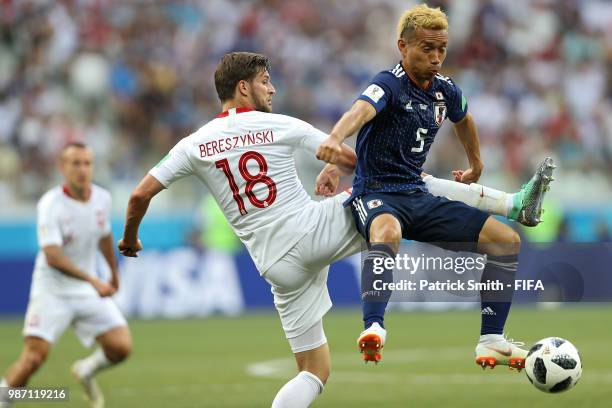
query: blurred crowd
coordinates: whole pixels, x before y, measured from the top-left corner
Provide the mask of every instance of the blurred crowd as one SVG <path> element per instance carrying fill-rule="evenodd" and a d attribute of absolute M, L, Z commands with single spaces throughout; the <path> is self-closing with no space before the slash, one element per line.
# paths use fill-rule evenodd
<path fill-rule="evenodd" d="M 272 79 L 277 91 L 275 111 L 303 118 L 327 132 L 376 72 L 394 66 L 400 58 L 395 45 L 395 24 L 401 12 L 417 2 L 393 0 L 255 0 L 0 0 L 0 201 L 4 211 L 33 204 L 57 179 L 55 168 L 57 151 L 68 141 L 81 139 L 92 146 L 96 154 L 96 181 L 122 196 L 180 139 L 208 121 L 220 110 L 213 83 L 213 72 L 221 55 L 234 49 L 261 52 L 272 58 Z M 442 7 L 450 17 L 450 47 L 443 71 L 462 88 L 479 128 L 485 165 L 484 183 L 507 189 L 515 188 L 532 173 L 535 163 L 548 154 L 559 162 L 558 182 L 550 193 L 564 206 L 587 202 L 597 206 L 612 199 L 612 2 L 603 0 L 434 0 L 427 4 Z M 447 124 L 441 132 L 426 165 L 428 171 L 443 177 L 452 169 L 466 166 L 465 156 Z M 186 187 L 172 204 L 179 207 L 198 195 Z"/>

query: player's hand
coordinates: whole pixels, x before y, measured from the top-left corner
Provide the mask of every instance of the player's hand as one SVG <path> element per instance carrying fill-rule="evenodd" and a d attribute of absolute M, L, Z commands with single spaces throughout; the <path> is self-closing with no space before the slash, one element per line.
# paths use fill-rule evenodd
<path fill-rule="evenodd" d="M 115 271 L 114 271 L 111 276 L 111 278 L 109 282 L 109 284 L 114 290 L 116 293 L 119 289 L 119 277 L 117 272 Z"/>
<path fill-rule="evenodd" d="M 328 163 L 335 164 L 342 152 L 341 142 L 334 138 L 329 136 L 321 143 L 317 150 L 316 157 L 320 160 L 324 161 Z"/>
<path fill-rule="evenodd" d="M 452 175 L 453 175 L 455 181 L 467 184 L 469 184 L 477 182 L 480 176 L 480 173 L 475 173 L 471 168 L 464 171 L 462 170 L 458 170 L 452 171 Z"/>
<path fill-rule="evenodd" d="M 127 257 L 138 257 L 137 253 L 143 248 L 141 241 L 139 239 L 134 243 L 128 243 L 122 238 L 118 243 L 119 252 L 123 255 Z"/>
<path fill-rule="evenodd" d="M 333 172 L 327 171 L 327 167 L 321 171 L 316 180 L 315 187 L 315 194 L 324 196 L 329 197 L 334 195 L 338 187 L 340 180 L 340 176 L 332 173 Z"/>
<path fill-rule="evenodd" d="M 99 279 L 94 277 L 90 281 L 91 284 L 101 297 L 106 297 L 111 296 L 117 291 L 108 283 L 104 282 Z"/>

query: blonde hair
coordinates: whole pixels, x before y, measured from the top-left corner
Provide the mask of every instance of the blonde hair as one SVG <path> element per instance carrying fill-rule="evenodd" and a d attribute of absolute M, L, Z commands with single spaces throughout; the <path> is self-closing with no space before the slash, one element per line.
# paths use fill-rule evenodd
<path fill-rule="evenodd" d="M 426 4 L 420 4 L 404 12 L 400 18 L 397 27 L 397 32 L 398 38 L 408 39 L 419 29 L 446 30 L 448 27 L 448 22 L 446 14 L 438 7 L 433 9 Z"/>

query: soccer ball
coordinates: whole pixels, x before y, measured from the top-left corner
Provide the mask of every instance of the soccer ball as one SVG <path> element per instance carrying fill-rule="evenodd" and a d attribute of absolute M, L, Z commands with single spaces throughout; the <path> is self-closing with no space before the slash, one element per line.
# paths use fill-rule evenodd
<path fill-rule="evenodd" d="M 556 393 L 565 391 L 575 386 L 582 374 L 582 365 L 579 353 L 575 346 L 567 340 L 556 337 L 550 337 L 541 340 L 534 344 L 529 351 L 525 363 L 525 371 L 528 379 L 536 388 L 544 392 L 551 393 Z"/>

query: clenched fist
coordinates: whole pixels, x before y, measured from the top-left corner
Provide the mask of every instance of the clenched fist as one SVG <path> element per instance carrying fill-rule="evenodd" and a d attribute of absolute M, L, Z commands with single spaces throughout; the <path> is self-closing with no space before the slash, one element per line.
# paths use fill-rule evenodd
<path fill-rule="evenodd" d="M 137 253 L 143 248 L 142 244 L 140 240 L 138 240 L 134 243 L 128 243 L 122 238 L 118 243 L 119 252 L 123 255 L 127 257 L 138 257 Z"/>
<path fill-rule="evenodd" d="M 316 155 L 317 159 L 327 162 L 327 163 L 336 164 L 339 156 L 342 152 L 341 146 L 342 142 L 331 136 L 329 136 L 322 142 L 318 148 Z"/>

